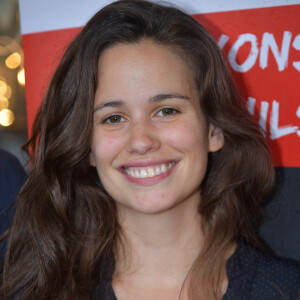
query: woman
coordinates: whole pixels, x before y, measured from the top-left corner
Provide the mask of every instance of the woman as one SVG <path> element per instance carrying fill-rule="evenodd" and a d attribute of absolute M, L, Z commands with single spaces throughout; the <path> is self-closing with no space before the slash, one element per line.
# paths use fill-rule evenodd
<path fill-rule="evenodd" d="M 300 275 L 299 267 L 287 261 L 271 258 L 254 248 L 261 248 L 256 235 L 260 205 L 273 185 L 273 170 L 267 145 L 257 124 L 253 122 L 236 91 L 221 53 L 210 35 L 192 18 L 177 9 L 137 0 L 125 0 L 108 5 L 94 16 L 70 45 L 54 75 L 34 125 L 33 134 L 27 145 L 32 154 L 32 169 L 28 180 L 20 194 L 16 215 L 9 233 L 8 247 L 2 278 L 3 286 L 0 294 L 2 298 L 31 299 L 220 299 L 286 299 L 296 299 Z"/>

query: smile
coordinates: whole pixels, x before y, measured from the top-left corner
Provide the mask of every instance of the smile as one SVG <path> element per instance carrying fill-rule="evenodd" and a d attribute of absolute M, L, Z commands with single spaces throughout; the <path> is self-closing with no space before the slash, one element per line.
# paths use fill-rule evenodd
<path fill-rule="evenodd" d="M 129 176 L 135 178 L 149 178 L 163 174 L 172 168 L 175 164 L 175 162 L 170 162 L 172 163 L 165 164 L 161 164 L 156 166 L 142 167 L 128 167 L 124 168 L 124 172 Z"/>

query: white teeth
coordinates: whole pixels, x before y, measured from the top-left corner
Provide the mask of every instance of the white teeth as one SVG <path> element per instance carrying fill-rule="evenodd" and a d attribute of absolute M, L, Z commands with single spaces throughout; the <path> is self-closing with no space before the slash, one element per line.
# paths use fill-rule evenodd
<path fill-rule="evenodd" d="M 175 164 L 175 162 L 171 162 L 173 163 L 164 164 L 154 167 L 142 168 L 137 169 L 132 167 L 133 168 L 127 168 L 124 170 L 126 174 L 132 177 L 137 178 L 147 178 L 156 176 L 161 174 L 172 168 Z"/>
<path fill-rule="evenodd" d="M 161 173 L 161 171 L 160 167 L 157 166 L 155 170 L 155 174 L 158 175 L 162 174 Z"/>
<path fill-rule="evenodd" d="M 151 168 L 149 168 L 148 171 L 148 177 L 154 177 L 155 175 L 155 171 Z"/>
<path fill-rule="evenodd" d="M 161 167 L 161 173 L 165 172 L 167 169 L 165 164 L 162 164 Z"/>
<path fill-rule="evenodd" d="M 141 170 L 140 173 L 140 178 L 144 178 L 148 177 L 148 174 L 146 170 Z"/>

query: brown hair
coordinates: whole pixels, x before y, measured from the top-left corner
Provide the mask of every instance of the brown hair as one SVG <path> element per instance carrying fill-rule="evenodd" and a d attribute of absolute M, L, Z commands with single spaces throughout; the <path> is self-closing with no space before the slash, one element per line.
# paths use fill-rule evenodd
<path fill-rule="evenodd" d="M 89 165 L 89 158 L 93 111 L 93 103 L 97 80 L 99 57 L 104 50 L 118 43 L 136 43 L 144 38 L 177 50 L 192 67 L 194 78 L 199 91 L 199 101 L 207 120 L 224 131 L 225 146 L 218 152 L 209 154 L 209 165 L 205 179 L 202 184 L 202 200 L 199 207 L 206 239 L 203 251 L 199 255 L 188 276 L 192 299 L 212 299 L 220 297 L 220 275 L 224 273 L 226 261 L 224 255 L 233 241 L 259 244 L 256 235 L 261 203 L 271 188 L 273 181 L 273 170 L 267 145 L 259 127 L 250 117 L 232 82 L 227 66 L 217 45 L 203 27 L 191 17 L 175 8 L 163 6 L 145 1 L 126 0 L 113 3 L 96 13 L 70 45 L 56 70 L 34 124 L 32 136 L 25 147 L 31 151 L 32 165 L 30 175 L 19 196 L 16 214 L 8 235 L 8 243 L 4 269 L 1 276 L 0 298 L 8 298 L 14 295 L 22 299 L 91 299 L 98 280 L 105 280 L 105 270 L 114 268 L 113 248 L 118 237 L 119 228 L 114 201 L 103 188 L 95 169 Z"/>

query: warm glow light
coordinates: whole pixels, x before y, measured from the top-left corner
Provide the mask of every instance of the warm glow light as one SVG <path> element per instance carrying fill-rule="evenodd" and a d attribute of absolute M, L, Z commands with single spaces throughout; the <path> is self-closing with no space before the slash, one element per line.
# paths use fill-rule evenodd
<path fill-rule="evenodd" d="M 4 96 L 6 94 L 7 90 L 7 85 L 4 81 L 0 80 L 0 96 Z"/>
<path fill-rule="evenodd" d="M 0 111 L 0 123 L 1 125 L 6 127 L 12 125 L 14 121 L 14 116 L 13 112 L 9 109 L 4 109 Z"/>
<path fill-rule="evenodd" d="M 3 96 L 7 98 L 8 100 L 10 98 L 12 94 L 12 90 L 10 86 L 8 85 L 7 84 L 6 92 Z"/>
<path fill-rule="evenodd" d="M 18 80 L 19 84 L 24 85 L 25 85 L 25 75 L 24 68 L 22 68 L 18 73 Z"/>
<path fill-rule="evenodd" d="M 8 108 L 9 104 L 9 103 L 6 97 L 2 96 L 0 96 L 0 111 L 4 109 Z"/>
<path fill-rule="evenodd" d="M 17 52 L 15 52 L 10 55 L 9 55 L 5 61 L 6 66 L 11 69 L 14 69 L 19 67 L 21 63 L 21 55 Z"/>

